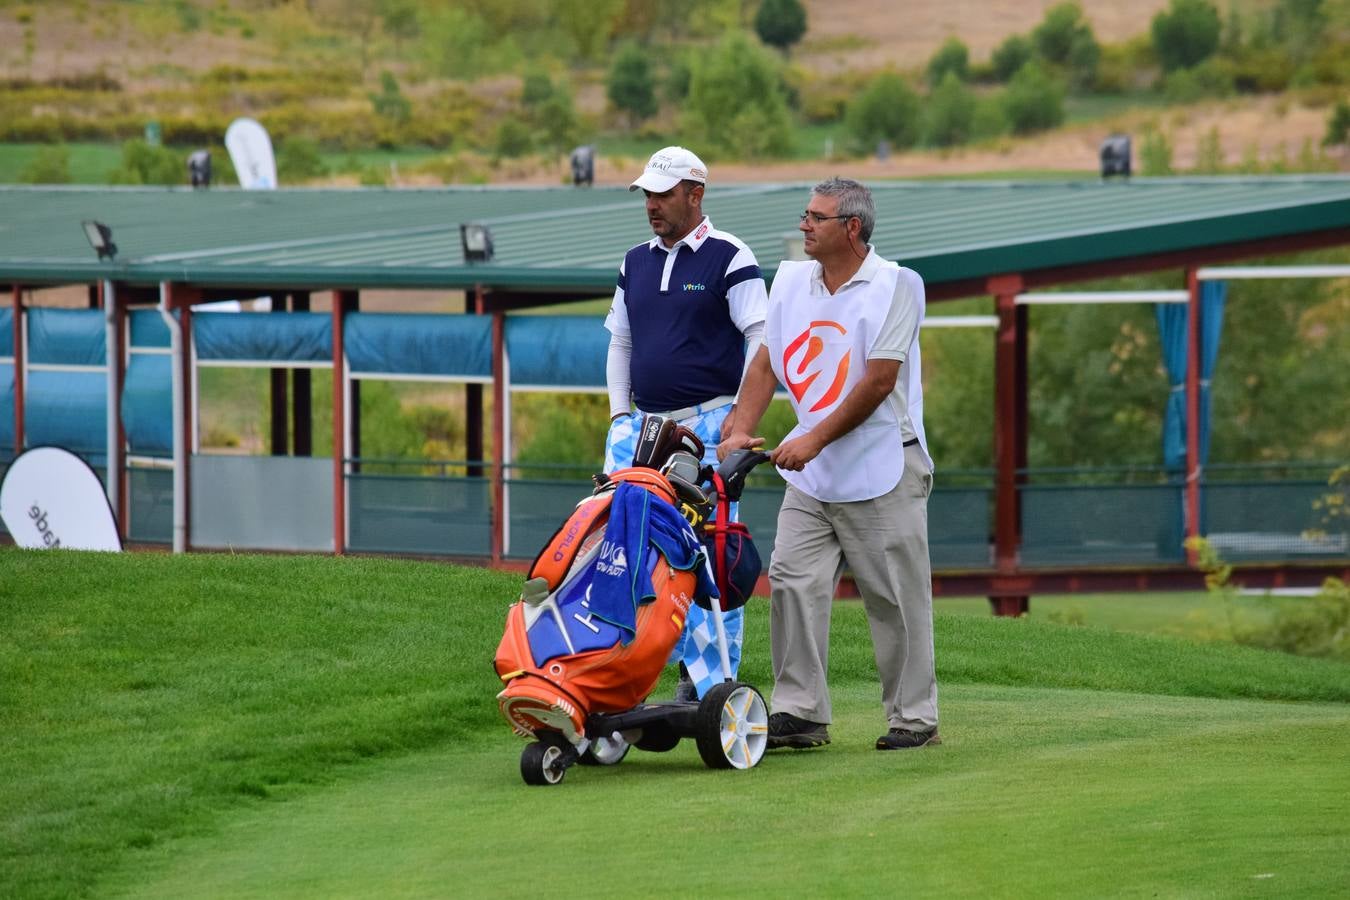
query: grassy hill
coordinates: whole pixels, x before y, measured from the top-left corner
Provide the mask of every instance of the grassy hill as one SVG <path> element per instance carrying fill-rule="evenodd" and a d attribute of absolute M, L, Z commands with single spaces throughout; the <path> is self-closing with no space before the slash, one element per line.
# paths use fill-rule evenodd
<path fill-rule="evenodd" d="M 562 895 L 647 893 L 662 882 L 715 894 L 802 891 L 846 896 L 873 894 L 897 877 L 922 892 L 952 894 L 1247 894 L 1270 878 L 1277 893 L 1325 894 L 1344 884 L 1350 825 L 1350 666 L 1229 646 L 966 615 L 938 615 L 937 646 L 945 744 L 917 754 L 876 754 L 870 744 L 882 727 L 865 620 L 857 605 L 839 605 L 833 635 L 834 744 L 820 752 L 770 756 L 752 773 L 707 772 L 691 745 L 667 754 L 634 753 L 618 768 L 575 770 L 558 788 L 527 789 L 515 771 L 520 744 L 497 717 L 490 660 L 519 575 L 393 560 L 264 556 L 42 553 L 0 547 L 0 880 L 9 896 L 336 896 L 537 895 L 543 877 Z M 744 680 L 769 690 L 766 603 L 750 605 Z M 569 822 L 599 840 L 581 877 L 556 859 Z M 877 866 L 878 853 L 903 865 L 900 875 Z"/>

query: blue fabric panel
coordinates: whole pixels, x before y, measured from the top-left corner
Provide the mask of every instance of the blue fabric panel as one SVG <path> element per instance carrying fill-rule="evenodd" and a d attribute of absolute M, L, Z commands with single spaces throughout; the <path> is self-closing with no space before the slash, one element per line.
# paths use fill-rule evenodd
<path fill-rule="evenodd" d="M 1169 389 L 1165 406 L 1162 439 L 1163 465 L 1170 469 L 1184 469 L 1186 460 L 1185 427 L 1185 385 L 1187 350 L 1187 307 L 1183 304 L 1156 304 L 1154 309 L 1159 328 L 1161 350 L 1168 375 Z"/>
<path fill-rule="evenodd" d="M 103 454 L 106 443 L 106 377 L 105 373 L 29 371 L 25 388 L 25 438 L 27 446 L 57 445 L 87 457 L 91 454 Z"/>
<path fill-rule="evenodd" d="M 2 307 L 0 311 L 0 357 L 8 357 L 13 355 L 14 347 L 13 318 L 13 311 L 11 307 Z"/>
<path fill-rule="evenodd" d="M 569 387 L 603 387 L 607 384 L 605 368 L 609 337 L 601 318 L 592 316 L 514 316 L 507 319 L 505 341 L 510 360 L 511 383 L 518 384 Z"/>
<path fill-rule="evenodd" d="M 164 355 L 132 354 L 124 382 L 122 400 L 122 422 L 131 453 L 146 455 L 171 455 L 173 447 L 172 412 L 172 358 Z"/>
<path fill-rule="evenodd" d="M 131 311 L 128 315 L 129 325 L 129 343 L 130 347 L 151 348 L 169 348 L 171 344 L 171 335 L 158 310 L 154 309 L 139 309 Z"/>
<path fill-rule="evenodd" d="M 298 312 L 280 313 L 202 312 L 191 317 L 198 360 L 301 362 L 331 361 L 331 317 L 325 313 Z"/>
<path fill-rule="evenodd" d="M 1186 446 L 1187 424 L 1185 390 L 1189 337 L 1187 305 L 1183 304 L 1156 304 L 1155 309 L 1164 361 L 1169 377 L 1169 392 L 1166 404 L 1162 438 L 1164 466 L 1173 469 L 1184 469 L 1186 464 Z M 1209 449 L 1210 415 L 1210 384 L 1217 361 L 1227 292 L 1227 282 L 1203 282 L 1200 287 L 1200 304 L 1199 317 L 1201 348 L 1199 431 L 1199 459 L 1201 466 L 1207 461 Z"/>
<path fill-rule="evenodd" d="M 1211 382 L 1217 361 L 1228 287 L 1226 282 L 1214 281 L 1200 283 L 1200 333 L 1201 343 L 1199 459 L 1202 465 L 1207 463 L 1209 452 L 1211 416 Z"/>
<path fill-rule="evenodd" d="M 344 318 L 344 348 L 351 371 L 362 372 L 460 377 L 492 377 L 491 317 L 472 315 L 351 313 Z"/>
<path fill-rule="evenodd" d="M 0 363 L 0 459 L 6 459 L 10 457 L 14 446 L 14 423 L 13 365 L 9 363 Z"/>
<path fill-rule="evenodd" d="M 554 616 L 545 611 L 526 632 L 535 666 L 542 666 L 549 660 L 557 657 L 612 647 L 621 643 L 626 636 L 620 629 L 592 615 L 589 600 L 590 590 L 595 571 L 594 565 L 588 567 L 559 589 L 555 597 L 562 619 L 562 628 Z M 568 638 L 574 649 L 568 650 Z M 654 550 L 651 555 L 654 563 L 656 559 Z"/>
<path fill-rule="evenodd" d="M 28 362 L 40 364 L 105 365 L 105 348 L 106 328 L 103 311 L 97 309 L 87 310 L 34 307 L 28 309 Z"/>

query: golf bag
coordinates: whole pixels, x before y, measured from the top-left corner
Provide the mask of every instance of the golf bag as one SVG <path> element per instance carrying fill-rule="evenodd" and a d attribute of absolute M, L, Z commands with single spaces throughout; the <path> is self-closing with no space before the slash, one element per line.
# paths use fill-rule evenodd
<path fill-rule="evenodd" d="M 629 710 L 648 696 L 661 676 L 667 658 L 683 630 L 691 601 L 716 591 L 703 546 L 688 517 L 707 496 L 686 478 L 688 460 L 697 461 L 704 451 L 697 437 L 668 419 L 648 417 L 632 467 L 601 477 L 593 494 L 582 501 L 533 562 L 519 601 L 511 606 L 493 665 L 505 685 L 498 697 L 500 711 L 518 734 L 529 738 L 538 730 L 557 731 L 574 744 L 582 739 L 588 714 Z M 681 472 L 671 473 L 672 456 L 682 467 Z"/>
<path fill-rule="evenodd" d="M 583 499 L 534 560 L 518 601 L 511 606 L 493 665 L 505 686 L 497 696 L 500 711 L 518 735 L 528 738 L 541 731 L 559 733 L 572 745 L 585 738 L 588 715 L 629 711 L 650 695 L 682 630 L 692 601 L 708 609 L 717 600 L 724 611 L 742 606 L 752 593 L 760 572 L 760 558 L 743 524 L 729 522 L 730 503 L 739 498 L 749 471 L 768 458 L 764 453 L 740 450 L 715 470 L 700 463 L 705 448 L 692 432 L 663 417 L 650 416 L 643 420 L 633 466 L 596 479 L 596 491 Z M 720 648 L 725 658 L 726 641 L 717 615 Z"/>

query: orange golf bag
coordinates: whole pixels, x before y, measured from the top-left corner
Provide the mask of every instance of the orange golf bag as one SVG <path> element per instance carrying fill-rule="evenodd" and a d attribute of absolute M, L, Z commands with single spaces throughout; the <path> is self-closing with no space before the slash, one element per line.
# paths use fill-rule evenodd
<path fill-rule="evenodd" d="M 582 501 L 533 563 L 519 601 L 509 608 L 505 632 L 493 662 L 505 686 L 498 696 L 500 710 L 519 735 L 530 736 L 540 729 L 559 732 L 574 744 L 582 739 L 588 713 L 629 710 L 650 695 L 680 634 L 707 563 L 695 553 L 679 559 L 680 569 L 655 546 L 644 540 L 639 559 L 630 559 L 623 545 L 605 539 L 615 497 L 628 498 L 633 506 L 667 510 L 673 516 L 678 499 L 668 479 L 649 468 L 628 468 L 614 473 L 592 496 Z M 591 602 L 596 577 L 611 570 L 633 568 L 651 579 L 650 597 L 639 597 L 630 626 L 603 615 Z M 630 491 L 647 494 L 632 504 Z"/>

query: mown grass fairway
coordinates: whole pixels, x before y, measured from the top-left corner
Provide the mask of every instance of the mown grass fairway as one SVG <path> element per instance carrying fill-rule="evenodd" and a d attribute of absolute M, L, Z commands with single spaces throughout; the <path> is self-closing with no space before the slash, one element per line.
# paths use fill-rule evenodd
<path fill-rule="evenodd" d="M 752 772 L 706 771 L 688 742 L 667 755 L 635 752 L 614 769 L 574 768 L 556 788 L 527 788 L 516 773 L 520 745 L 497 719 L 490 659 L 519 576 L 396 560 L 35 553 L 0 549 L 0 882 L 13 896 L 643 896 L 655 893 L 863 896 L 900 891 L 943 896 L 1328 896 L 1350 879 L 1350 666 L 1235 647 L 969 615 L 939 615 L 937 634 L 944 745 L 927 750 L 881 755 L 870 748 L 882 726 L 864 618 L 853 603 L 836 611 L 832 661 L 837 717 L 828 749 L 771 754 Z M 752 603 L 745 678 L 768 691 L 766 603 Z"/>

